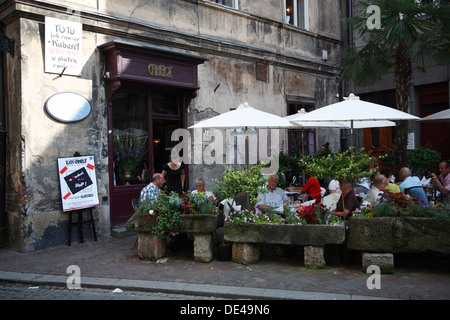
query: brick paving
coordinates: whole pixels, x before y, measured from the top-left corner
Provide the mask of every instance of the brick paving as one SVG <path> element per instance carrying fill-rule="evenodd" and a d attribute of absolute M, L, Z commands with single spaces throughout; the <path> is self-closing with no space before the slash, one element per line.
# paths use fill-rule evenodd
<path fill-rule="evenodd" d="M 178 252 L 167 252 L 168 260 L 164 263 L 140 260 L 137 254 L 137 250 L 133 248 L 136 236 L 119 239 L 111 237 L 102 237 L 96 242 L 91 239 L 83 243 L 75 243 L 70 246 L 62 246 L 34 252 L 21 253 L 5 248 L 0 250 L 0 271 L 42 274 L 68 277 L 66 270 L 69 265 L 80 266 L 82 283 L 84 277 L 95 278 L 122 279 L 176 283 L 223 286 L 250 289 L 266 289 L 269 294 L 271 289 L 289 292 L 301 292 L 305 295 L 319 293 L 356 296 L 364 298 L 378 298 L 425 300 L 450 299 L 450 257 L 432 254 L 422 255 L 399 255 L 394 257 L 395 274 L 381 275 L 381 289 L 368 289 L 366 283 L 370 275 L 362 272 L 360 261 L 350 265 L 341 264 L 336 254 L 331 250 L 327 257 L 327 267 L 323 269 L 308 269 L 304 267 L 301 249 L 286 257 L 277 257 L 270 246 L 264 246 L 262 260 L 255 264 L 243 265 L 227 261 L 220 261 L 216 259 L 209 263 L 194 262 L 192 248 L 188 246 Z"/>

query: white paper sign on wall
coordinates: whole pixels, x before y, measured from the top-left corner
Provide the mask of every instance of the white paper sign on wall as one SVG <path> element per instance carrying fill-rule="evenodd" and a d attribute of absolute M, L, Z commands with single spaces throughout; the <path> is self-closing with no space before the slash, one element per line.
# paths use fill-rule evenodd
<path fill-rule="evenodd" d="M 45 19 L 45 72 L 69 75 L 80 75 L 82 67 L 82 24 L 76 22 L 47 17 Z"/>
<path fill-rule="evenodd" d="M 93 207 L 99 205 L 97 183 L 94 157 L 91 155 L 87 156 L 72 157 L 62 158 L 58 158 L 58 166 L 62 203 L 63 211 L 73 211 Z"/>

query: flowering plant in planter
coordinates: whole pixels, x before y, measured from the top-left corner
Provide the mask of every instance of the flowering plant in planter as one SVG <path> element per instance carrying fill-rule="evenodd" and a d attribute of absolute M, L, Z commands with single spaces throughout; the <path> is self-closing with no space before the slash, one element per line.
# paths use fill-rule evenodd
<path fill-rule="evenodd" d="M 310 206 L 301 206 L 294 214 L 289 216 L 286 220 L 286 223 L 291 224 L 296 224 L 300 225 L 309 224 L 338 225 L 343 222 L 339 217 L 332 215 L 330 211 L 322 204 L 315 203 Z"/>
<path fill-rule="evenodd" d="M 226 217 L 225 222 L 229 222 L 238 225 L 242 225 L 246 223 L 263 223 L 280 224 L 284 223 L 284 219 L 281 216 L 274 213 L 262 213 L 252 210 L 245 209 L 237 211 L 231 213 Z"/>
<path fill-rule="evenodd" d="M 176 192 L 172 192 L 169 194 L 162 192 L 153 202 L 147 201 L 141 202 L 137 207 L 135 212 L 141 214 L 155 223 L 152 226 L 152 231 L 155 236 L 155 241 L 160 241 L 166 238 L 167 233 L 178 228 L 183 221 L 183 217 L 187 214 L 214 214 L 219 211 L 211 204 L 207 198 L 202 195 L 189 193 L 186 193 L 180 196 Z"/>
<path fill-rule="evenodd" d="M 442 218 L 450 218 L 450 209 L 448 205 L 442 204 L 438 204 L 433 206 L 429 206 L 420 201 L 402 193 L 392 193 L 388 191 L 385 191 L 378 205 L 373 207 L 369 206 L 364 206 L 355 210 L 353 216 L 360 217 L 367 217 L 371 218 L 376 217 L 419 217 Z"/>

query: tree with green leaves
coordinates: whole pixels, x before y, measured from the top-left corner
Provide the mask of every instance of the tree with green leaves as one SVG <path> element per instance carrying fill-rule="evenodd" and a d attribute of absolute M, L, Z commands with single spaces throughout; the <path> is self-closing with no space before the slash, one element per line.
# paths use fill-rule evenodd
<path fill-rule="evenodd" d="M 339 77 L 343 80 L 351 81 L 360 86 L 367 86 L 379 82 L 387 71 L 393 69 L 396 94 L 396 106 L 399 111 L 408 112 L 408 89 L 411 83 L 413 66 L 423 71 L 426 64 L 432 62 L 445 65 L 450 62 L 450 4 L 444 0 L 425 1 L 415 0 L 375 0 L 371 1 L 359 1 L 362 12 L 354 17 L 343 19 L 354 31 L 357 38 L 361 41 L 362 45 L 357 47 L 353 42 L 343 55 L 338 65 L 339 71 Z M 399 121 L 394 131 L 393 142 L 395 149 L 395 162 L 398 167 L 406 162 L 407 121 Z"/>

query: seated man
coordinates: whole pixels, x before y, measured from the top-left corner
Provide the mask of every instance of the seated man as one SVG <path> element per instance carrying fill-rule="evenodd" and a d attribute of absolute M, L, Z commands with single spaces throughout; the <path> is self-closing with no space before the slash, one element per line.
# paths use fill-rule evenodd
<path fill-rule="evenodd" d="M 342 194 L 339 200 L 336 205 L 336 209 L 331 213 L 333 214 L 340 217 L 344 218 L 348 216 L 351 212 L 358 208 L 359 202 L 356 196 L 355 195 L 353 187 L 351 183 L 344 183 L 346 184 L 341 184 L 340 189 L 342 190 Z M 343 203 L 342 199 L 344 199 L 344 205 Z M 345 205 L 345 210 L 344 208 Z"/>
<path fill-rule="evenodd" d="M 287 200 L 287 197 L 285 193 L 281 188 L 277 187 L 277 185 L 279 178 L 277 174 L 274 174 L 269 177 L 267 186 L 266 187 L 266 192 L 258 194 L 258 199 L 261 199 L 255 204 L 255 208 L 256 208 L 262 211 L 267 210 L 276 209 L 283 206 Z"/>
<path fill-rule="evenodd" d="M 399 185 L 400 191 L 422 201 L 427 204 L 429 204 L 421 182 L 417 176 L 411 176 L 411 170 L 407 167 L 403 167 L 399 172 L 399 177 L 402 182 Z"/>
<path fill-rule="evenodd" d="M 385 190 L 390 192 L 393 193 L 399 193 L 400 191 L 400 190 L 397 184 L 393 183 L 392 182 L 392 174 L 390 170 L 388 169 L 383 169 L 380 173 L 385 176 L 387 185 L 385 188 Z"/>
<path fill-rule="evenodd" d="M 199 194 L 204 194 L 210 200 L 213 205 L 215 201 L 215 198 L 212 192 L 208 191 L 205 190 L 205 182 L 203 178 L 197 178 L 195 182 L 196 184 L 196 190 L 193 190 L 192 193 L 194 194 L 198 193 Z"/>
<path fill-rule="evenodd" d="M 158 197 L 161 187 L 165 184 L 165 180 L 162 174 L 157 173 L 155 174 L 154 174 L 152 178 L 152 182 L 141 190 L 140 197 L 140 202 L 142 202 L 148 199 L 151 203 L 152 202 Z"/>
<path fill-rule="evenodd" d="M 440 174 L 438 178 L 433 172 L 431 175 L 431 180 L 432 186 L 437 189 L 443 194 L 444 198 L 444 202 L 449 203 L 450 203 L 450 162 L 445 160 L 444 160 L 440 162 L 439 167 Z"/>
<path fill-rule="evenodd" d="M 369 191 L 368 192 L 366 197 L 362 204 L 363 205 L 365 205 L 376 206 L 379 202 L 384 192 L 386 185 L 387 185 L 385 176 L 381 174 L 376 174 L 373 180 L 372 185 Z"/>

